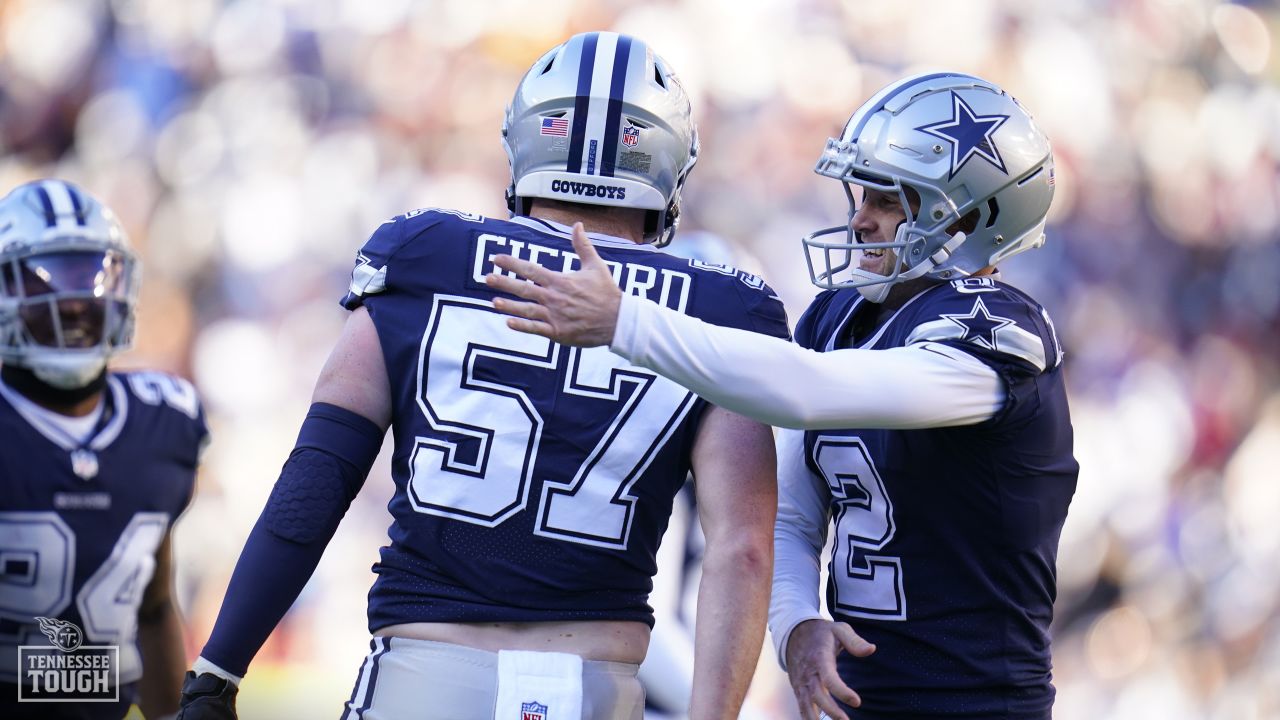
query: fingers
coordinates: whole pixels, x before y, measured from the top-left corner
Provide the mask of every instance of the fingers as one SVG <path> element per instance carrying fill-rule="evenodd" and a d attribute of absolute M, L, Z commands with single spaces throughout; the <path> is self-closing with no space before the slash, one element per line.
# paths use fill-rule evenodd
<path fill-rule="evenodd" d="M 812 676 L 795 688 L 795 692 L 802 717 L 806 720 L 819 720 L 823 718 L 830 718 L 834 720 L 848 720 L 848 716 L 842 711 L 820 679 Z"/>
<path fill-rule="evenodd" d="M 822 713 L 818 707 L 812 703 L 803 703 L 800 707 L 802 720 L 821 720 L 826 717 L 825 713 Z"/>
<path fill-rule="evenodd" d="M 496 254 L 491 256 L 495 266 L 513 272 L 526 279 L 539 284 L 545 284 L 552 272 L 537 264 L 506 254 Z"/>
<path fill-rule="evenodd" d="M 486 285 L 495 290 L 511 294 L 519 297 L 537 302 L 542 300 L 544 296 L 544 288 L 532 282 L 495 273 L 491 273 L 485 276 Z M 510 256 L 495 256 L 495 265 L 496 259 Z"/>
<path fill-rule="evenodd" d="M 831 696 L 852 707 L 859 707 L 861 703 L 860 696 L 845 683 L 839 676 L 833 663 L 832 665 L 821 668 L 820 673 L 821 682 L 825 692 L 821 693 L 821 697 L 829 700 L 832 707 L 836 707 Z M 829 713 L 832 717 L 836 717 L 836 713 L 824 705 L 823 709 Z M 836 712 L 840 712 L 837 706 Z"/>
<path fill-rule="evenodd" d="M 552 326 L 546 323 L 514 317 L 508 317 L 505 324 L 510 328 L 522 332 L 542 336 L 553 340 L 557 339 Z"/>
<path fill-rule="evenodd" d="M 837 720 L 849 720 L 837 701 L 851 707 L 861 707 L 861 697 L 841 679 L 837 670 L 836 655 L 842 648 L 856 657 L 864 657 L 874 652 L 875 646 L 859 636 L 847 623 L 820 622 L 815 620 L 797 625 L 788 644 L 788 663 L 796 696 L 803 718 L 816 720 L 824 716 Z"/>
<path fill-rule="evenodd" d="M 495 309 L 503 313 L 517 317 L 547 324 L 551 322 L 550 312 L 546 307 L 535 302 L 519 302 L 496 296 L 493 301 Z"/>
<path fill-rule="evenodd" d="M 604 263 L 601 259 L 587 235 L 581 222 L 574 223 L 572 234 L 572 242 L 575 252 L 579 255 L 583 269 Z"/>
<path fill-rule="evenodd" d="M 832 631 L 845 650 L 856 657 L 866 657 L 875 652 L 876 646 L 864 639 L 855 632 L 849 624 L 841 622 L 833 624 Z"/>
<path fill-rule="evenodd" d="M 831 696 L 825 692 L 819 692 L 815 698 L 816 705 L 820 708 L 824 716 L 836 720 L 849 720 L 847 715 L 842 711 Z"/>
<path fill-rule="evenodd" d="M 496 310 L 512 316 L 506 320 L 507 326 L 514 330 L 546 337 L 555 340 L 554 326 L 549 322 L 550 314 L 546 308 L 535 303 L 527 303 L 514 301 L 503 298 L 495 298 L 493 302 Z"/>

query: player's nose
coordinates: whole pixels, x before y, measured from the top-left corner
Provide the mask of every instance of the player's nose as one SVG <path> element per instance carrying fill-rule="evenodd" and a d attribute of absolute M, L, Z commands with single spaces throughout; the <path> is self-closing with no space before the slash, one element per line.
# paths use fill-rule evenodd
<path fill-rule="evenodd" d="M 860 235 L 866 233 L 875 229 L 876 225 L 873 216 L 868 210 L 868 205 L 864 203 L 858 206 L 850 222 L 851 228 Z"/>

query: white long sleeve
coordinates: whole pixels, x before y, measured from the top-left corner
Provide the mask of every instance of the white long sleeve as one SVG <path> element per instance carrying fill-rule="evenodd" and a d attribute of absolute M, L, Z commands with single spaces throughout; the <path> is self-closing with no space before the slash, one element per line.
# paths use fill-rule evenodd
<path fill-rule="evenodd" d="M 775 530 L 775 563 L 769 615 L 769 627 L 779 663 L 786 670 L 785 653 L 790 634 L 803 621 L 822 618 L 819 601 L 820 575 L 820 556 L 826 540 L 830 516 L 829 496 L 825 491 L 823 481 L 810 470 L 804 460 L 803 439 L 804 431 L 781 428 L 776 435 L 778 464 L 779 504 Z"/>
<path fill-rule="evenodd" d="M 737 413 L 779 427 L 822 429 L 853 427 L 904 429 L 968 425 L 990 418 L 1003 404 L 1004 388 L 995 371 L 971 355 L 942 344 L 926 343 L 885 350 L 840 349 L 829 352 L 813 351 L 775 337 L 707 323 L 635 296 L 623 296 L 611 350 L 633 363 L 648 368 L 684 386 L 710 402 Z"/>

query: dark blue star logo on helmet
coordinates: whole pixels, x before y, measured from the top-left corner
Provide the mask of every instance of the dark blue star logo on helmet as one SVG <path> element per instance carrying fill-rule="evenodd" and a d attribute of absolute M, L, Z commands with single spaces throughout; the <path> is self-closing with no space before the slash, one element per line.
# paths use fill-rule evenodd
<path fill-rule="evenodd" d="M 998 114 L 988 115 L 976 115 L 973 110 L 959 95 L 952 91 L 952 117 L 948 120 L 915 128 L 921 131 L 947 141 L 952 149 L 949 181 L 975 156 L 982 158 L 1007 175 L 1007 170 L 999 151 L 991 136 L 1008 120 L 1009 115 Z"/>
<path fill-rule="evenodd" d="M 964 332 L 963 336 L 958 339 L 962 342 L 973 341 L 980 345 L 993 350 L 998 350 L 996 333 L 1002 328 L 1015 322 L 1012 319 L 991 315 L 982 300 L 978 298 L 969 314 L 944 314 L 940 316 L 959 326 Z"/>

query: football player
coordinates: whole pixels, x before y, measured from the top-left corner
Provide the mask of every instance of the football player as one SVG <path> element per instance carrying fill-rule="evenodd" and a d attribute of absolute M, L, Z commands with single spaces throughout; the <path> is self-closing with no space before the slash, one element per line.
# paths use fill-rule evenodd
<path fill-rule="evenodd" d="M 139 278 L 137 262 L 117 219 L 108 208 L 73 184 L 58 180 L 41 180 L 19 186 L 0 201 L 0 438 L 0 716 L 7 718 L 83 718 L 120 720 L 136 700 L 149 718 L 174 713 L 186 662 L 179 619 L 172 598 L 171 527 L 191 498 L 198 457 L 207 435 L 202 408 L 190 382 L 159 372 L 113 372 L 107 361 L 132 343 Z M 23 702 L 41 697 L 36 682 L 49 679 L 34 666 L 20 663 L 19 646 L 52 646 L 74 657 L 79 645 L 118 647 L 108 661 L 111 702 Z"/>
<path fill-rule="evenodd" d="M 590 246 L 578 241 L 584 271 L 565 276 L 514 258 L 500 258 L 496 264 L 533 282 L 491 273 L 490 285 L 536 302 L 498 301 L 514 328 L 582 347 L 607 344 L 621 357 L 671 378 L 718 405 L 784 428 L 779 437 L 780 495 L 771 633 L 805 718 L 919 718 L 960 717 L 1048 719 L 1053 701 L 1049 638 L 1058 539 L 1077 480 L 1060 345 L 1047 312 L 1030 297 L 1002 281 L 994 266 L 1007 257 L 1041 245 L 1055 183 L 1051 145 L 1024 108 L 997 86 L 967 74 L 937 73 L 910 77 L 885 87 L 852 115 L 839 138 L 829 140 L 815 170 L 842 183 L 850 204 L 849 222 L 804 238 L 812 280 L 823 289 L 798 323 L 795 345 L 709 325 L 615 291 Z M 826 601 L 835 621 L 820 615 L 818 557 L 832 523 L 835 536 Z"/>
<path fill-rule="evenodd" d="M 343 305 L 353 312 L 319 379 L 307 419 L 233 574 L 217 623 L 184 688 L 184 720 L 234 717 L 235 688 L 261 644 L 304 586 L 348 504 L 362 485 L 389 425 L 394 436 L 392 523 L 369 598 L 371 647 L 342 716 L 348 718 L 639 720 L 645 703 L 636 670 L 645 656 L 654 617 L 647 603 L 658 545 L 678 490 L 693 470 L 706 541 L 698 616 L 691 718 L 736 718 L 755 667 L 764 634 L 776 500 L 773 440 L 769 427 L 712 406 L 680 386 L 604 351 L 569 348 L 509 329 L 485 281 L 496 256 L 509 253 L 558 270 L 579 265 L 570 237 L 575 228 L 596 247 L 622 290 L 709 322 L 786 338 L 788 325 L 780 301 L 758 278 L 729 268 L 700 265 L 659 252 L 677 229 L 680 190 L 697 157 L 698 143 L 686 93 L 666 62 L 639 39 L 602 31 L 577 35 L 538 59 L 517 87 L 502 130 L 511 165 L 510 220 L 437 209 L 417 210 L 385 222 L 361 249 Z"/>

